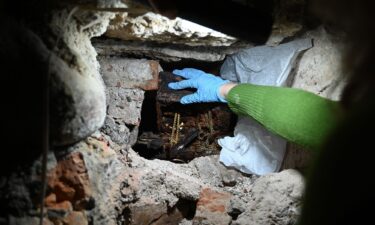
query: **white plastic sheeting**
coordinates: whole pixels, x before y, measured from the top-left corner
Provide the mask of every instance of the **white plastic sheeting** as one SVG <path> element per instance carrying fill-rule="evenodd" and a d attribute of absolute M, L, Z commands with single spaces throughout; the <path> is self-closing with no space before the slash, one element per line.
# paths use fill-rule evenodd
<path fill-rule="evenodd" d="M 252 118 L 239 116 L 234 132 L 234 137 L 226 137 L 219 139 L 218 143 L 222 148 L 219 159 L 224 165 L 236 168 L 244 173 L 262 175 L 278 171 L 282 163 L 284 157 L 287 141 L 281 137 L 268 131 L 260 124 Z M 255 47 L 241 51 L 231 56 L 227 57 L 221 68 L 221 76 L 225 79 L 241 83 L 248 83 L 260 85 L 277 86 L 286 86 L 286 82 L 298 56 L 302 51 L 312 47 L 312 39 L 301 39 L 292 41 L 275 47 L 265 46 L 261 46 Z"/>

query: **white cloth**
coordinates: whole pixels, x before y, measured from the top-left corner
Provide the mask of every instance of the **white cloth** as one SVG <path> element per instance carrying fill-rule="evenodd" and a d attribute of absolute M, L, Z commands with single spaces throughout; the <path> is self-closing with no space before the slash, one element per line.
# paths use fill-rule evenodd
<path fill-rule="evenodd" d="M 261 175 L 279 170 L 282 162 L 286 147 L 286 141 L 282 138 L 274 134 L 269 132 L 260 124 L 254 120 L 244 117 L 240 117 L 237 122 L 234 132 L 234 137 L 225 137 L 217 141 L 222 148 L 219 159 L 224 165 L 234 167 L 244 173 Z"/>
<path fill-rule="evenodd" d="M 217 141 L 222 148 L 219 159 L 224 165 L 236 168 L 244 173 L 262 175 L 278 171 L 282 163 L 284 157 L 287 141 L 281 137 L 270 132 L 252 118 L 244 117 L 239 117 L 234 132 L 234 137 L 225 137 Z M 312 39 L 302 39 L 279 45 L 275 47 L 263 46 L 259 46 L 241 51 L 227 58 L 221 68 L 221 76 L 225 79 L 242 83 L 249 83 L 261 85 L 278 86 L 285 86 L 292 67 L 298 55 L 301 51 L 312 47 Z"/>

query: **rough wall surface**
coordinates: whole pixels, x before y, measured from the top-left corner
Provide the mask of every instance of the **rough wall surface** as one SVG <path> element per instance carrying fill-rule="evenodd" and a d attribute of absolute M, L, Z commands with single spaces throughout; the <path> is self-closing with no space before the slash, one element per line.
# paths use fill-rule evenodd
<path fill-rule="evenodd" d="M 116 144 L 107 139 L 106 135 L 98 132 L 88 138 L 70 147 L 64 155 L 56 156 L 50 155 L 48 175 L 48 193 L 45 199 L 47 214 L 46 222 L 57 224 L 90 224 L 178 224 L 179 222 L 187 224 L 252 224 L 248 221 L 258 221 L 253 224 L 270 224 L 270 220 L 278 224 L 292 224 L 297 216 L 302 194 L 303 183 L 301 175 L 295 171 L 289 170 L 261 177 L 248 177 L 219 165 L 217 156 L 198 158 L 187 164 L 176 164 L 168 161 L 152 160 L 147 160 L 141 157 L 131 149 L 124 151 L 115 151 Z M 10 224 L 22 224 L 22 221 L 37 222 L 37 211 L 33 211 L 31 207 L 24 211 L 25 215 L 20 217 L 10 217 Z M 18 187 L 23 189 L 16 189 L 21 193 L 29 193 L 29 196 L 18 196 L 18 202 L 32 202 L 30 184 Z M 228 185 L 225 180 L 229 173 L 235 174 L 235 184 Z M 32 168 L 33 174 L 38 175 L 39 161 Z M 212 170 L 201 170 L 206 166 Z M 16 175 L 13 181 L 17 182 Z"/>
<path fill-rule="evenodd" d="M 287 0 L 289 1 L 281 0 L 275 0 L 274 2 L 275 6 L 273 14 L 274 14 L 274 22 L 272 28 L 271 35 L 267 41 L 267 45 L 277 45 L 287 38 L 292 38 L 304 28 L 304 23 L 306 18 L 306 14 L 307 9 L 306 4 L 306 0 Z"/>
<path fill-rule="evenodd" d="M 225 59 L 226 55 L 234 53 L 245 47 L 249 47 L 253 45 L 242 43 L 234 44 L 230 46 L 190 46 L 179 44 L 181 45 L 173 45 L 166 43 L 143 42 L 143 41 L 138 42 L 117 40 L 115 39 L 96 39 L 93 43 L 99 55 L 108 56 L 122 56 L 138 58 L 149 58 L 166 62 L 177 62 L 183 60 L 195 60 L 209 62 L 221 61 Z"/>
<path fill-rule="evenodd" d="M 75 206 L 68 200 L 63 200 L 60 192 L 55 199 L 61 199 L 57 206 L 48 206 L 48 210 L 52 212 L 58 206 L 67 204 L 54 220 L 66 220 L 71 214 L 80 212 L 87 216 L 88 220 L 98 224 L 116 224 L 120 222 L 127 224 L 177 224 L 185 219 L 185 223 L 200 224 L 270 224 L 271 220 L 277 224 L 293 224 L 297 215 L 302 193 L 303 183 L 301 175 L 291 169 L 281 173 L 271 174 L 260 178 L 256 177 L 246 177 L 237 173 L 236 185 L 224 186 L 223 178 L 228 171 L 224 168 L 219 169 L 217 157 L 206 157 L 195 160 L 188 164 L 177 164 L 166 161 L 154 160 L 146 160 L 130 149 L 124 154 L 113 151 L 109 143 L 102 134 L 99 133 L 76 145 L 73 152 L 57 163 L 57 168 L 68 159 L 75 156 L 79 156 L 77 163 L 80 161 L 84 162 L 87 176 L 91 178 L 89 183 L 82 182 L 82 186 L 91 190 L 86 195 L 87 202 L 84 208 Z M 214 180 L 206 173 L 213 171 L 202 171 L 197 168 L 207 166 L 215 171 Z M 78 186 L 71 186 L 71 192 L 81 193 L 84 189 Z M 248 221 L 257 221 L 252 223 Z"/>
<path fill-rule="evenodd" d="M 275 209 L 271 205 L 263 211 L 259 211 L 258 217 L 278 218 L 281 224 L 287 224 L 293 222 L 298 213 L 298 203 L 302 194 L 303 181 L 301 175 L 295 172 L 283 172 L 292 175 L 271 175 L 266 179 L 277 180 L 274 187 L 272 182 L 268 182 L 267 201 L 263 201 L 263 192 L 255 191 L 257 186 L 252 186 L 258 178 L 254 176 L 247 177 L 236 171 L 225 167 L 219 163 L 217 156 L 204 157 L 196 158 L 188 164 L 176 164 L 171 162 L 159 160 L 148 160 L 141 157 L 127 146 L 134 144 L 129 138 L 135 141 L 137 134 L 133 135 L 126 132 L 119 133 L 117 127 L 123 124 L 126 131 L 132 126 L 135 131 L 139 125 L 141 107 L 136 107 L 137 104 L 142 105 L 143 91 L 137 87 L 141 82 L 155 81 L 155 73 L 161 70 L 160 66 L 152 66 L 155 62 L 148 60 L 137 60 L 118 57 L 100 58 L 102 76 L 107 87 L 108 100 L 107 120 L 102 130 L 101 139 L 109 139 L 110 147 L 117 149 L 115 158 L 123 160 L 114 160 L 105 171 L 112 171 L 113 175 L 95 174 L 96 180 L 96 206 L 93 214 L 93 220 L 102 223 L 112 224 L 116 221 L 122 223 L 134 225 L 147 224 L 176 224 L 180 223 L 191 224 L 229 224 L 235 222 L 238 216 L 239 224 L 243 224 L 251 215 L 256 218 L 250 211 L 252 205 L 267 205 L 269 201 L 280 201 Z M 108 187 L 111 183 L 111 188 L 105 196 L 103 187 Z M 259 189 L 263 189 L 263 182 L 258 182 Z M 292 189 L 295 195 L 290 198 L 289 193 Z M 139 93 L 139 99 L 134 98 L 134 93 Z M 117 211 L 109 211 L 108 208 L 115 208 Z M 85 154 L 89 159 L 94 156 Z M 268 224 L 269 220 L 265 220 L 263 224 Z M 96 169 L 94 163 L 89 163 Z M 110 125 L 109 121 L 116 121 Z M 284 196 L 283 202 L 279 199 Z M 257 199 L 252 198 L 259 195 Z M 136 101 L 136 105 L 131 104 Z"/>
<path fill-rule="evenodd" d="M 144 92 L 141 88 L 153 88 L 154 76 L 149 60 L 115 58 L 103 58 L 100 62 L 102 69 L 100 73 L 95 51 L 91 45 L 90 38 L 103 33 L 113 13 L 78 11 L 70 9 L 55 12 L 50 25 L 54 37 L 60 37 L 59 45 L 54 46 L 54 41 L 41 46 L 40 57 L 52 59 L 50 70 L 52 76 L 54 125 L 55 144 L 65 146 L 54 149 L 48 156 L 47 178 L 47 191 L 44 201 L 46 212 L 44 216 L 44 224 L 125 224 L 129 225 L 144 224 L 185 224 L 235 224 L 239 225 L 252 224 L 294 224 L 298 215 L 304 184 L 302 176 L 294 170 L 288 170 L 260 177 L 248 176 L 222 166 L 216 156 L 197 158 L 187 164 L 178 164 L 166 161 L 144 159 L 129 147 L 136 141 Z M 0 192 L 1 200 L 6 199 L 8 216 L 1 214 L 0 224 L 38 224 L 40 206 L 39 202 L 41 186 L 42 164 L 40 159 L 26 165 L 0 180 Z M 336 40 L 327 36 L 323 30 L 308 32 L 316 40 L 315 47 L 303 55 L 297 68 L 293 86 L 311 91 L 334 99 L 338 97 L 336 81 L 332 82 L 333 77 L 339 72 L 337 68 L 339 59 Z M 150 27 L 141 20 L 141 30 Z M 193 59 L 195 53 L 191 51 L 186 58 Z M 171 56 L 178 59 L 181 51 Z M 161 34 L 173 38 L 164 30 Z M 221 55 L 213 60 L 221 60 L 225 56 Z M 186 36 L 194 40 L 199 36 Z M 319 78 L 322 74 L 328 74 L 326 78 Z M 104 126 L 98 131 L 105 119 Z"/>
<path fill-rule="evenodd" d="M 162 69 L 157 61 L 141 59 L 131 59 L 115 57 L 110 58 L 100 58 L 99 60 L 101 64 L 101 72 L 106 86 L 107 106 L 107 115 L 104 125 L 101 129 L 103 132 L 110 136 L 111 139 L 119 145 L 128 146 L 134 145 L 138 136 L 138 129 L 141 119 L 141 109 L 144 98 L 144 90 L 157 90 L 159 73 Z"/>
<path fill-rule="evenodd" d="M 343 40 L 340 36 L 329 34 L 324 27 L 318 27 L 317 29 L 306 32 L 303 37 L 313 38 L 314 47 L 306 51 L 302 56 L 298 65 L 295 70 L 295 75 L 292 87 L 303 89 L 333 100 L 339 100 L 343 88 L 346 83 L 346 75 L 342 68 L 341 64 L 344 51 L 345 51 Z"/>
<path fill-rule="evenodd" d="M 58 67 L 51 70 L 51 77 L 52 127 L 55 145 L 65 145 L 74 143 L 86 137 L 96 130 L 100 128 L 104 122 L 106 109 L 105 90 L 103 82 L 99 73 L 99 64 L 96 59 L 96 52 L 90 42 L 90 38 L 101 35 L 105 31 L 110 19 L 114 16 L 114 13 L 101 12 L 97 13 L 82 11 L 76 8 L 59 11 L 54 13 L 50 25 L 52 32 L 56 35 L 56 40 L 52 43 L 53 51 L 60 59 L 51 61 Z M 91 21 L 94 16 L 95 20 Z"/>
<path fill-rule="evenodd" d="M 131 17 L 118 15 L 118 18 L 112 22 L 105 35 L 112 38 L 119 38 L 123 40 L 155 41 L 157 42 L 178 44 L 193 45 L 227 46 L 233 44 L 237 40 L 234 38 L 212 30 L 191 22 L 178 18 L 171 20 L 166 17 L 150 12 L 134 18 Z"/>
<path fill-rule="evenodd" d="M 280 225 L 293 224 L 298 214 L 304 185 L 302 177 L 297 171 L 289 170 L 261 177 L 253 176 L 246 176 L 234 170 L 229 169 L 220 164 L 217 156 L 201 157 L 193 160 L 187 164 L 178 164 L 167 161 L 157 160 L 148 160 L 141 157 L 129 147 L 129 144 L 123 145 L 113 140 L 113 136 L 100 132 L 96 132 L 89 137 L 69 147 L 64 148 L 50 155 L 48 167 L 48 190 L 45 198 L 46 216 L 46 223 L 61 224 L 127 224 L 131 225 L 146 224 L 210 224 L 214 225 L 247 224 L 251 221 L 264 225 L 273 222 Z M 37 201 L 32 200 L 37 187 L 31 188 L 40 175 L 40 161 L 36 161 L 30 169 L 31 179 L 26 182 L 21 181 L 22 175 L 14 176 L 12 182 L 18 185 L 18 189 L 23 191 L 14 193 L 17 198 L 12 201 L 16 204 L 25 204 L 18 216 L 9 217 L 10 224 L 19 224 L 25 221 L 37 221 Z M 133 114 L 140 115 L 140 107 L 133 108 L 132 104 L 122 104 L 124 111 L 131 110 Z M 132 64 L 136 68 L 144 68 L 149 61 L 139 59 L 139 64 Z M 131 97 L 131 91 L 140 89 L 131 89 L 124 94 L 124 98 Z M 133 60 L 123 59 L 126 65 L 131 64 Z M 144 79 L 152 78 L 148 72 Z M 128 117 L 122 115 L 125 122 Z M 108 104 L 119 104 L 114 101 Z M 127 76 L 121 73 L 116 75 Z M 105 78 L 110 86 L 109 79 Z M 107 116 L 111 113 L 108 109 Z M 113 75 L 111 79 L 117 79 Z M 114 129 L 109 126 L 108 130 Z"/>
<path fill-rule="evenodd" d="M 344 51 L 345 51 L 344 47 L 343 38 L 338 35 L 334 35 L 330 33 L 323 27 L 319 27 L 313 30 L 305 32 L 301 37 L 312 38 L 313 40 L 313 48 L 308 50 L 300 57 L 299 62 L 293 70 L 292 75 L 291 87 L 305 90 L 329 99 L 337 101 L 340 100 L 341 94 L 346 83 L 346 75 L 342 68 L 341 64 Z M 312 151 L 304 149 L 292 143 L 289 142 L 286 156 L 285 156 L 282 168 L 293 168 L 303 170 L 307 168 L 312 157 Z"/>

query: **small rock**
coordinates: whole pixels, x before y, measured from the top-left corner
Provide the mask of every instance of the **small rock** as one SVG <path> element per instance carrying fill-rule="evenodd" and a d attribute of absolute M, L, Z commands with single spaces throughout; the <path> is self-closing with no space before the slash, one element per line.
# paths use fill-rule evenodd
<path fill-rule="evenodd" d="M 165 204 L 156 202 L 151 199 L 142 198 L 134 204 L 129 205 L 129 225 L 136 225 L 151 224 L 151 222 L 158 220 L 162 215 L 167 214 L 167 205 Z"/>
<path fill-rule="evenodd" d="M 189 163 L 193 165 L 197 168 L 197 170 L 199 175 L 201 179 L 206 181 L 210 183 L 209 184 L 219 187 L 223 185 L 222 180 L 221 174 L 218 165 L 216 164 L 217 158 L 218 157 L 211 156 L 207 156 L 205 157 L 200 157 L 196 158 Z"/>
<path fill-rule="evenodd" d="M 191 225 L 194 223 L 190 220 L 184 219 L 177 225 Z"/>
<path fill-rule="evenodd" d="M 64 201 L 63 202 L 57 203 L 47 208 L 47 212 L 48 218 L 53 219 L 59 219 L 63 218 L 71 212 L 73 211 L 73 207 L 70 201 Z"/>
<path fill-rule="evenodd" d="M 304 184 L 302 175 L 294 170 L 290 169 L 280 172 L 261 176 L 255 181 L 250 189 L 251 193 L 250 194 L 251 199 L 246 205 L 246 210 L 238 216 L 237 220 L 233 221 L 232 225 L 266 225 L 273 224 L 284 225 L 295 224 L 299 213 L 299 207 L 301 203 Z M 236 207 L 241 210 L 240 206 Z"/>
<path fill-rule="evenodd" d="M 217 156 L 216 164 L 219 169 L 224 186 L 235 186 L 242 175 L 241 172 L 233 168 L 231 168 L 224 166 L 219 160 Z"/>
<path fill-rule="evenodd" d="M 113 117 L 107 116 L 106 115 L 106 119 L 102 128 L 101 127 L 101 131 L 110 137 L 112 141 L 120 145 L 127 144 L 134 144 L 136 140 L 132 140 L 137 138 L 136 137 L 138 132 L 131 133 L 129 129 L 126 125 L 123 120 L 119 119 L 116 119 L 116 121 Z M 137 131 L 136 129 L 132 131 Z"/>
<path fill-rule="evenodd" d="M 298 66 L 295 71 L 295 75 L 292 87 L 303 89 L 333 100 L 339 100 L 343 89 L 346 83 L 345 76 L 345 72 L 342 67 L 342 63 L 343 53 L 345 49 L 343 38 L 329 34 L 323 27 L 319 27 L 315 30 L 304 33 L 303 37 L 312 38 L 314 42 L 314 47 L 306 51 L 301 58 Z"/>
<path fill-rule="evenodd" d="M 87 217 L 84 212 L 72 211 L 67 217 L 62 220 L 64 224 L 73 225 L 88 225 L 88 222 Z"/>
<path fill-rule="evenodd" d="M 224 192 L 219 192 L 208 188 L 204 188 L 200 194 L 200 197 L 197 204 L 197 210 L 194 218 L 193 219 L 193 225 L 205 224 L 206 225 L 229 225 L 232 219 L 228 214 L 230 206 L 230 200 L 232 196 L 231 194 Z"/>
<path fill-rule="evenodd" d="M 107 95 L 107 115 L 104 126 L 101 130 L 106 134 L 111 137 L 112 141 L 120 145 L 128 144 L 129 145 L 133 145 L 136 143 L 138 135 L 138 128 L 140 124 L 141 118 L 141 111 L 144 98 L 144 91 L 139 89 L 131 89 L 119 87 L 109 87 L 106 89 Z"/>

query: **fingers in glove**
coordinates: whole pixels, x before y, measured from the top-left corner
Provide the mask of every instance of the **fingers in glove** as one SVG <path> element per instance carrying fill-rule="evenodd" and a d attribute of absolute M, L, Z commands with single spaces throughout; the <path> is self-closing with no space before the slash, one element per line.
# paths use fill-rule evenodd
<path fill-rule="evenodd" d="M 170 83 L 168 85 L 169 88 L 177 90 L 187 88 L 196 88 L 197 86 L 195 81 L 191 80 L 182 80 L 182 81 Z"/>
<path fill-rule="evenodd" d="M 203 74 L 205 74 L 206 73 L 202 71 L 197 69 L 191 68 L 185 68 L 181 70 L 177 70 L 177 69 L 172 71 L 173 74 L 183 77 L 187 79 L 192 79 L 201 76 Z"/>
<path fill-rule="evenodd" d="M 187 95 L 181 98 L 180 103 L 183 104 L 187 104 L 201 102 L 199 98 L 199 95 L 196 93 L 188 95 Z"/>

